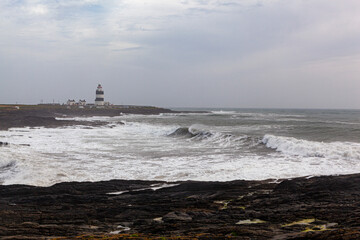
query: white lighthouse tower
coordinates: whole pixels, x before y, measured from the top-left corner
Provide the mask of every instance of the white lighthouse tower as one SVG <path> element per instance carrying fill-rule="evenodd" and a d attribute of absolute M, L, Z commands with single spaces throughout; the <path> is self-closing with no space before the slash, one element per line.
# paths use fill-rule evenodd
<path fill-rule="evenodd" d="M 101 84 L 98 84 L 98 86 L 96 90 L 96 94 L 95 105 L 103 106 L 104 104 L 104 92 L 102 88 Z"/>

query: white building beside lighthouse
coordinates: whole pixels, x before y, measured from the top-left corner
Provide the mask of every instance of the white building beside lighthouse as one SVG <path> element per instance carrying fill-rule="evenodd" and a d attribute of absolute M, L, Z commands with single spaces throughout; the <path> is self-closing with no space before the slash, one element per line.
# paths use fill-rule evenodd
<path fill-rule="evenodd" d="M 96 94 L 95 105 L 102 106 L 104 105 L 104 92 L 102 88 L 101 84 L 98 84 L 98 86 L 96 90 Z"/>

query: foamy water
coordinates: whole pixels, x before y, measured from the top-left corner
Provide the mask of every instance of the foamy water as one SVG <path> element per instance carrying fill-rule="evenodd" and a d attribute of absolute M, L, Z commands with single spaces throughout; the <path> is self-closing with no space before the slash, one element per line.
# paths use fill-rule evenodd
<path fill-rule="evenodd" d="M 273 110 L 240 110 L 222 111 L 218 110 L 208 114 L 166 114 L 155 116 L 130 115 L 114 117 L 74 118 L 89 121 L 105 121 L 107 125 L 99 127 L 78 126 L 50 129 L 46 128 L 16 128 L 0 132 L 0 142 L 10 142 L 9 146 L 0 147 L 0 183 L 5 184 L 26 184 L 46 186 L 65 181 L 95 181 L 115 179 L 131 179 L 172 181 L 189 180 L 224 181 L 240 179 L 253 180 L 288 178 L 303 176 L 346 174 L 360 172 L 360 112 L 336 112 L 328 111 L 322 112 L 291 110 L 287 111 Z"/>

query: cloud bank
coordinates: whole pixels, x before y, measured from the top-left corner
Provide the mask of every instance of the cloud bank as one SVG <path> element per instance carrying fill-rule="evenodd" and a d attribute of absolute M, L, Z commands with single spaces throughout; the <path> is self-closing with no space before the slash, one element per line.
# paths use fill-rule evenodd
<path fill-rule="evenodd" d="M 131 0 L 68 0 L 60 1 L 30 0 L 1 0 L 0 8 L 0 103 L 33 103 L 58 101 L 63 102 L 70 98 L 82 98 L 93 101 L 96 84 L 103 83 L 106 100 L 119 104 L 139 104 L 175 107 L 269 107 L 292 108 L 360 108 L 360 54 L 359 1 L 293 0 L 236 0 L 188 0 L 176 1 L 154 0 L 147 1 Z"/>

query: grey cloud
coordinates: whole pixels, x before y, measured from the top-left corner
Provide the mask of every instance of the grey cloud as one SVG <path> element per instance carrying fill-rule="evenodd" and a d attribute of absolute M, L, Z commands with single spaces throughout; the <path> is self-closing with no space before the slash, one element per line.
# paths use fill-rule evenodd
<path fill-rule="evenodd" d="M 0 3 L 1 18 L 0 25 L 0 102 L 22 102 L 37 103 L 42 99 L 46 101 L 58 100 L 64 101 L 68 98 L 85 98 L 92 102 L 94 89 L 99 82 L 103 84 L 107 99 L 115 103 L 156 105 L 160 106 L 259 107 L 358 108 L 360 99 L 356 89 L 360 89 L 358 65 L 360 61 L 360 30 L 358 30 L 360 3 L 354 0 L 342 2 L 320 0 L 310 1 L 293 0 L 247 1 L 197 1 L 167 2 L 162 6 L 150 3 L 144 7 L 140 1 L 80 1 L 67 1 L 68 5 L 52 5 L 44 1 L 38 1 L 49 8 L 48 14 L 20 16 L 16 11 L 23 2 L 19 2 L 17 6 Z"/>

